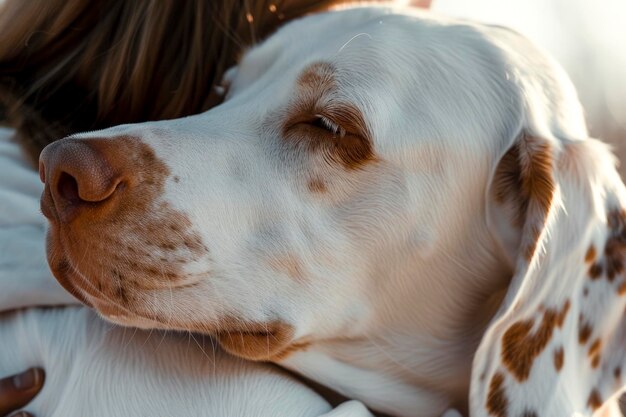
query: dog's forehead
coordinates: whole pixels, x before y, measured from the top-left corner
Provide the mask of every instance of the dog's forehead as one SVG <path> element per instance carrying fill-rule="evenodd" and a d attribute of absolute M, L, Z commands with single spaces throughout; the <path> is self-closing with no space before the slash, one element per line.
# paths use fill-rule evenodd
<path fill-rule="evenodd" d="M 513 79 L 507 78 L 512 62 L 504 51 L 509 45 L 493 41 L 496 29 L 450 20 L 420 11 L 380 7 L 370 7 L 316 15 L 288 24 L 263 43 L 249 51 L 242 60 L 231 85 L 230 97 L 239 97 L 238 103 L 263 102 L 263 109 L 275 109 L 288 104 L 292 99 L 302 78 L 320 63 L 329 64 L 337 87 L 334 91 L 342 100 L 353 104 L 362 111 L 365 119 L 377 125 L 372 128 L 378 138 L 391 134 L 410 139 L 410 144 L 421 139 L 443 138 L 454 143 L 473 143 L 492 148 L 494 138 L 508 137 L 518 124 L 513 114 L 519 114 L 520 91 Z M 409 116 L 404 123 L 397 124 L 397 114 Z M 253 111 L 265 114 L 257 104 Z M 396 146 L 403 142 L 398 138 Z"/>
<path fill-rule="evenodd" d="M 425 26 L 425 22 L 419 18 L 420 14 L 399 16 L 396 9 L 380 7 L 369 7 L 361 9 L 356 8 L 338 12 L 324 13 L 308 17 L 287 25 L 263 43 L 247 52 L 240 63 L 232 86 L 236 89 L 255 83 L 267 84 L 272 81 L 279 81 L 283 83 L 293 82 L 312 64 L 321 61 L 331 63 L 337 71 L 348 73 L 353 81 L 367 76 L 369 82 L 377 80 L 370 76 L 375 73 L 382 77 L 389 69 L 384 57 L 401 57 L 397 50 L 403 48 L 401 36 L 411 33 L 415 33 Z M 400 65 L 410 65 L 409 62 L 399 60 L 393 64 L 397 71 Z"/>

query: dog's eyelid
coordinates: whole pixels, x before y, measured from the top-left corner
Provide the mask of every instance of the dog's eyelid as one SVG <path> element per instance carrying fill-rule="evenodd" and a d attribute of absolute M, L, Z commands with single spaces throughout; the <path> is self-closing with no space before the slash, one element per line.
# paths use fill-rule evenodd
<path fill-rule="evenodd" d="M 335 105 L 320 109 L 309 109 L 289 118 L 285 126 L 290 129 L 299 125 L 308 125 L 327 132 L 337 138 L 342 138 L 348 136 L 353 136 L 362 138 L 365 140 L 370 140 L 370 135 L 363 116 L 359 109 L 353 105 L 347 104 Z"/>
<path fill-rule="evenodd" d="M 329 118 L 321 114 L 316 114 L 313 119 L 313 120 L 308 123 L 312 124 L 312 125 L 328 131 L 336 137 L 340 137 L 341 138 L 345 136 L 347 132 L 343 127 Z"/>

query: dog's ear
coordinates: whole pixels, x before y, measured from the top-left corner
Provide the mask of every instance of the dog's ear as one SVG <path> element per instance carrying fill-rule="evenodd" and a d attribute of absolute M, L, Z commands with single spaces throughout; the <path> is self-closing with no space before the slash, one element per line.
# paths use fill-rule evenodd
<path fill-rule="evenodd" d="M 594 139 L 560 138 L 520 133 L 494 166 L 487 193 L 488 225 L 511 266 L 512 277 L 498 311 L 487 328 L 474 358 L 470 399 L 472 416 L 507 415 L 590 415 L 619 389 L 618 375 L 626 364 L 626 326 L 622 321 L 626 299 L 626 209 L 626 190 L 615 168 L 615 159 L 606 145 Z"/>

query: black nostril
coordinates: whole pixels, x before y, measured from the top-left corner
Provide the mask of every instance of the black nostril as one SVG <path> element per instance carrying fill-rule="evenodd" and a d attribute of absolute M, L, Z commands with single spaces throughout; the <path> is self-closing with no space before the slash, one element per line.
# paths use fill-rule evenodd
<path fill-rule="evenodd" d="M 39 177 L 42 183 L 46 183 L 45 165 L 42 159 L 41 158 L 38 165 Z"/>
<path fill-rule="evenodd" d="M 57 187 L 57 191 L 60 196 L 66 201 L 72 203 L 76 203 L 81 201 L 79 194 L 78 182 L 75 178 L 66 172 L 62 172 L 58 180 Z"/>

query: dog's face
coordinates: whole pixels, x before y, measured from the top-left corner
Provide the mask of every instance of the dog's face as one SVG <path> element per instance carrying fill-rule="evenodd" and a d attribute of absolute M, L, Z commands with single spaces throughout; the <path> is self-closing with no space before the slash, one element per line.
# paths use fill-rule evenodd
<path fill-rule="evenodd" d="M 190 330 L 215 334 L 227 350 L 252 359 L 276 359 L 297 347 L 319 339 L 356 335 L 376 321 L 382 307 L 376 302 L 393 270 L 395 279 L 433 280 L 432 258 L 445 259 L 445 249 L 465 236 L 481 211 L 490 170 L 507 137 L 515 128 L 511 96 L 506 94 L 506 80 L 495 90 L 490 74 L 500 61 L 495 51 L 467 47 L 480 41 L 480 33 L 470 28 L 453 29 L 446 24 L 421 17 L 389 15 L 386 9 L 357 9 L 309 17 L 289 25 L 248 53 L 230 77 L 226 102 L 204 114 L 177 120 L 123 126 L 76 136 L 51 144 L 42 154 L 41 175 L 47 181 L 41 207 L 51 222 L 48 259 L 57 278 L 71 291 L 112 321 L 128 325 Z M 465 70 L 463 63 L 480 55 L 486 71 Z M 411 258 L 411 272 L 397 273 Z"/>

